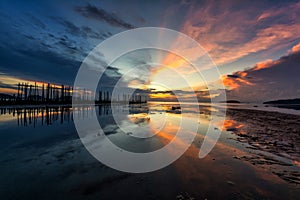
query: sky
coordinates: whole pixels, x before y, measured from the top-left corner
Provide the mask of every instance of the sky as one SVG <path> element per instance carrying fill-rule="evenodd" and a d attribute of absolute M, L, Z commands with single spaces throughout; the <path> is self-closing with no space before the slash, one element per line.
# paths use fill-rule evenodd
<path fill-rule="evenodd" d="M 245 1 L 232 0 L 216 1 L 191 1 L 187 0 L 177 1 L 77 1 L 66 0 L 36 1 L 31 0 L 25 1 L 18 0 L 14 1 L 0 0 L 0 93 L 15 93 L 16 83 L 34 81 L 72 85 L 82 61 L 97 45 L 106 39 L 124 31 L 142 27 L 163 27 L 182 32 L 197 41 L 209 55 L 221 73 L 220 80 L 225 85 L 228 99 L 236 99 L 244 101 L 257 102 L 279 99 L 300 97 L 299 77 L 300 45 L 300 1 L 263 1 L 259 0 Z M 116 62 L 108 70 L 103 79 L 108 85 L 124 75 L 122 81 L 129 87 L 156 87 L 149 84 L 153 78 L 156 82 L 167 81 L 175 87 L 170 89 L 188 94 L 184 87 L 177 82 L 172 81 L 177 77 L 168 77 L 169 71 L 156 65 L 152 70 L 146 66 L 151 62 L 158 61 L 173 68 L 180 64 L 181 74 L 188 71 L 188 65 L 168 53 L 149 51 L 140 52 L 136 56 L 128 55 Z M 197 87 L 197 93 L 205 99 L 208 94 L 203 81 L 189 75 L 189 80 L 193 80 L 193 88 Z M 138 63 L 145 63 L 144 68 L 136 69 L 133 73 L 123 74 Z M 159 96 L 157 91 L 154 95 L 160 98 L 173 96 L 157 86 L 157 90 L 161 89 L 163 95 Z M 191 56 L 196 58 L 200 56 L 198 52 L 190 51 Z M 218 83 L 218 79 L 211 82 Z"/>

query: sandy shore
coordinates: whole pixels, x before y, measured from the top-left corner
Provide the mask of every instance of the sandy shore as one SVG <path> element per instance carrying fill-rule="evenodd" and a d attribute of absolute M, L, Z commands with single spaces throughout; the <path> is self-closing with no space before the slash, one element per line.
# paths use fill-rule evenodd
<path fill-rule="evenodd" d="M 233 121 L 232 126 L 227 127 L 227 130 L 233 132 L 238 135 L 237 139 L 238 141 L 248 143 L 251 149 L 269 153 L 276 156 L 271 156 L 261 153 L 255 153 L 251 156 L 247 156 L 235 157 L 238 159 L 248 161 L 254 165 L 271 166 L 275 165 L 278 170 L 272 172 L 288 182 L 300 184 L 300 116 L 275 112 L 269 112 L 256 110 L 240 109 L 227 109 L 227 115 L 228 119 Z M 287 165 L 288 169 L 283 168 Z"/>

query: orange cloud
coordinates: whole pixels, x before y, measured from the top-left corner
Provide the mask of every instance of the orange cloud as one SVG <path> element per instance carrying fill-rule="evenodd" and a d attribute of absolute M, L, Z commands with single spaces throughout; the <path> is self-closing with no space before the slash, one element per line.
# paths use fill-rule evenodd
<path fill-rule="evenodd" d="M 237 71 L 239 72 L 235 72 L 241 77 L 246 77 L 247 75 L 248 74 L 244 71 Z"/>
<path fill-rule="evenodd" d="M 294 98 L 298 98 L 300 90 L 296 87 L 299 85 L 298 80 L 297 73 L 299 60 L 298 56 L 300 52 L 298 49 L 300 47 L 299 43 L 290 50 L 288 55 L 285 55 L 279 59 L 274 61 L 270 60 L 266 60 L 262 62 L 257 63 L 253 68 L 246 69 L 245 71 L 239 71 L 229 75 L 223 75 L 222 78 L 223 82 L 226 86 L 231 91 L 227 93 L 229 99 L 237 99 L 247 101 L 266 101 L 267 99 Z M 248 87 L 254 85 L 257 87 Z M 275 71 L 277 73 L 272 73 Z"/>
<path fill-rule="evenodd" d="M 238 71 L 234 73 L 232 74 L 234 75 L 223 75 L 222 78 L 224 85 L 231 89 L 235 89 L 239 88 L 242 84 L 245 85 L 255 85 L 246 79 L 249 72 L 256 71 L 268 68 L 280 63 L 280 60 L 274 61 L 270 59 L 267 60 L 263 61 L 256 64 L 253 68 L 243 71 Z"/>
<path fill-rule="evenodd" d="M 223 83 L 225 86 L 230 88 L 231 89 L 235 89 L 239 88 L 239 84 L 234 80 L 233 79 L 228 77 L 227 75 L 223 75 L 221 78 L 223 82 Z"/>
<path fill-rule="evenodd" d="M 182 27 L 181 31 L 185 33 L 200 43 L 212 57 L 216 64 L 221 65 L 235 61 L 250 54 L 264 50 L 273 51 L 287 47 L 292 40 L 298 39 L 298 34 L 300 31 L 300 23 L 299 18 L 295 17 L 292 13 L 296 13 L 300 11 L 299 3 L 290 5 L 283 8 L 272 8 L 263 13 L 257 13 L 257 20 L 253 19 L 253 10 L 249 9 L 249 12 L 244 10 L 231 12 L 229 11 L 232 5 L 227 3 L 223 3 L 222 7 L 224 11 L 216 15 L 214 11 L 215 7 L 213 4 L 209 4 L 201 8 L 194 9 L 192 4 L 191 9 Z M 265 18 L 283 16 L 290 19 L 294 19 L 295 23 L 280 23 L 276 24 L 276 21 L 268 26 L 262 26 L 262 28 L 256 28 L 257 24 Z M 253 36 L 249 36 L 249 30 L 253 31 L 256 34 Z"/>
<path fill-rule="evenodd" d="M 270 59 L 267 60 L 262 62 L 257 63 L 253 69 L 254 71 L 257 70 L 261 70 L 262 69 L 271 67 L 274 63 L 274 61 Z"/>
<path fill-rule="evenodd" d="M 264 12 L 257 11 L 256 16 L 251 7 L 249 10 L 231 10 L 231 3 L 223 3 L 222 8 L 224 12 L 215 12 L 216 8 L 212 2 L 200 7 L 192 3 L 181 27 L 180 31 L 188 35 L 192 38 L 199 42 L 212 58 L 217 65 L 223 65 L 227 63 L 233 62 L 251 54 L 261 51 L 275 51 L 287 47 L 291 41 L 297 39 L 300 31 L 300 21 L 297 17 L 298 23 L 277 23 L 276 19 L 273 23 L 267 25 L 257 26 L 262 21 L 267 18 L 280 16 L 294 18 L 289 11 L 299 11 L 300 4 L 292 4 L 286 7 L 269 9 Z M 162 61 L 164 65 L 174 69 L 182 75 L 188 75 L 194 72 L 192 68 L 187 66 L 185 60 L 171 53 L 166 55 Z M 247 72 L 237 72 L 237 78 L 223 76 L 222 80 L 227 87 L 232 88 L 239 88 L 239 84 L 254 85 L 247 78 Z M 184 53 L 194 60 L 199 59 L 203 54 L 186 45 L 183 41 L 175 40 L 172 49 L 184 49 Z M 257 64 L 252 70 L 259 70 L 270 67 L 274 63 L 271 59 Z M 151 72 L 152 78 L 156 74 L 162 74 L 164 67 L 160 67 Z M 249 34 L 250 30 L 253 34 Z M 158 80 L 150 80 L 156 82 Z"/>
<path fill-rule="evenodd" d="M 151 99 L 163 99 L 172 101 L 177 100 L 176 96 L 172 95 L 174 94 L 168 93 L 150 93 L 149 96 Z"/>
<path fill-rule="evenodd" d="M 187 61 L 180 57 L 172 53 L 168 53 L 166 57 L 164 59 L 162 63 L 164 65 L 170 67 L 180 67 L 184 65 L 188 64 Z"/>
<path fill-rule="evenodd" d="M 156 74 L 160 73 L 166 69 L 171 68 L 177 71 L 181 74 L 186 74 L 193 73 L 195 70 L 190 65 L 185 59 L 173 53 L 167 53 L 161 62 L 161 66 L 159 67 L 154 68 L 151 70 L 151 74 L 152 76 Z"/>
<path fill-rule="evenodd" d="M 11 94 L 17 94 L 18 91 L 16 89 L 8 88 L 0 88 L 0 93 Z"/>
<path fill-rule="evenodd" d="M 295 53 L 300 51 L 300 41 L 298 44 L 292 47 L 292 53 Z"/>
<path fill-rule="evenodd" d="M 234 75 L 223 75 L 221 78 L 221 79 L 226 87 L 230 89 L 238 89 L 242 84 L 247 85 L 254 85 L 254 84 L 247 80 L 246 81 L 246 76 L 247 74 L 248 73 L 239 71 L 239 72 L 234 73 Z"/>
<path fill-rule="evenodd" d="M 243 44 L 239 44 L 239 46 L 235 46 L 227 49 L 228 51 L 221 52 L 217 57 L 216 62 L 223 64 L 237 60 L 250 54 L 258 52 L 264 50 L 270 49 L 275 50 L 279 47 L 287 46 L 290 39 L 295 39 L 298 32 L 300 32 L 300 23 L 295 25 L 276 25 L 259 31 L 253 39 L 248 42 Z M 214 52 L 212 52 L 212 57 L 214 57 Z"/>

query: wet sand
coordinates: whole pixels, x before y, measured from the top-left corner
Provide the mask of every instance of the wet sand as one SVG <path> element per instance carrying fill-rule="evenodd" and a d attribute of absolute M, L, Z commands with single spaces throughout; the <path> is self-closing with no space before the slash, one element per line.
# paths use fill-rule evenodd
<path fill-rule="evenodd" d="M 290 183 L 300 184 L 300 169 L 296 167 L 300 167 L 300 116 L 276 112 L 269 112 L 256 110 L 240 109 L 227 109 L 227 116 L 231 121 L 231 125 L 227 127 L 227 130 L 231 131 L 239 136 L 235 139 L 241 142 L 249 144 L 249 149 L 257 150 L 262 152 L 253 151 L 253 155 L 247 156 L 238 156 L 234 158 L 248 161 L 254 165 L 267 166 L 277 175 Z M 292 168 L 290 167 L 295 166 L 295 170 L 285 169 L 285 167 Z M 273 165 L 277 167 L 275 169 L 271 169 Z"/>

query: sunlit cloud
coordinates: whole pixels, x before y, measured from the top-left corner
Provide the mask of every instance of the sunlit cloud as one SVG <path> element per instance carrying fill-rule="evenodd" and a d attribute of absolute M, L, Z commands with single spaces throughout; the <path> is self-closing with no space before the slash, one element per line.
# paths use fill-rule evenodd
<path fill-rule="evenodd" d="M 270 67 L 274 64 L 276 63 L 272 60 L 270 59 L 267 60 L 262 62 L 257 63 L 255 67 L 254 66 L 253 70 L 259 70 Z"/>
<path fill-rule="evenodd" d="M 17 94 L 18 90 L 17 89 L 9 88 L 0 88 L 0 93 L 11 94 Z"/>
<path fill-rule="evenodd" d="M 20 82 L 25 82 L 25 80 L 23 79 L 12 76 L 7 75 L 3 74 L 0 74 L 1 75 L 0 78 L 0 82 L 3 84 L 11 85 L 15 85 L 19 83 Z"/>
<path fill-rule="evenodd" d="M 224 85 L 229 89 L 238 89 L 241 85 L 245 84 L 246 85 L 255 85 L 249 81 L 246 76 L 247 76 L 246 72 L 237 72 L 233 75 L 223 75 L 221 79 L 222 79 Z"/>
<path fill-rule="evenodd" d="M 299 3 L 294 3 L 291 5 L 285 7 L 279 8 L 274 7 L 267 10 L 262 13 L 257 19 L 257 21 L 267 20 L 268 19 L 284 15 L 288 14 L 286 13 L 289 12 L 295 12 L 299 10 L 300 8 L 300 3 L 298 2 Z"/>
<path fill-rule="evenodd" d="M 258 63 L 253 67 L 244 71 L 239 71 L 229 75 L 224 75 L 222 79 L 228 90 L 228 94 L 227 95 L 229 99 L 236 99 L 250 101 L 262 101 L 278 99 L 283 98 L 297 98 L 300 94 L 298 72 L 299 74 L 298 67 L 300 60 L 300 51 L 293 51 L 297 45 L 288 52 L 292 52 L 289 55 L 281 57 L 280 59 L 274 61 L 268 60 Z"/>
<path fill-rule="evenodd" d="M 294 53 L 299 52 L 300 50 L 300 43 L 296 44 L 298 45 L 293 46 L 291 52 Z"/>
<path fill-rule="evenodd" d="M 216 64 L 221 65 L 236 61 L 253 53 L 256 53 L 264 50 L 271 51 L 275 51 L 279 48 L 285 48 L 294 40 L 299 38 L 298 34 L 300 31 L 300 20 L 295 13 L 299 13 L 300 9 L 299 3 L 290 5 L 286 7 L 277 8 L 275 7 L 262 13 L 257 8 L 249 7 L 248 9 L 238 10 L 239 9 L 233 10 L 232 7 L 236 2 L 227 1 L 222 3 L 222 12 L 215 12 L 216 8 L 212 2 L 202 7 L 193 4 L 191 10 L 189 13 L 183 26 L 181 31 L 189 35 L 200 43 L 212 57 Z M 264 22 L 268 18 L 277 17 L 280 15 L 287 23 L 277 22 L 280 21 L 276 19 L 270 22 Z M 292 18 L 293 23 L 290 22 Z"/>
<path fill-rule="evenodd" d="M 156 93 L 150 93 L 149 97 L 150 97 L 151 100 L 160 101 L 158 100 L 165 101 L 163 100 L 170 101 L 177 101 L 177 99 L 175 95 L 171 93 L 167 92 L 168 93 L 164 92 L 158 92 Z"/>
<path fill-rule="evenodd" d="M 259 70 L 268 68 L 280 63 L 280 60 L 274 61 L 270 59 L 257 63 L 253 68 L 248 69 L 244 71 L 238 71 L 234 73 L 231 75 L 224 75 L 222 76 L 222 80 L 225 86 L 227 86 L 228 89 L 237 89 L 241 86 L 243 85 L 247 85 L 251 86 L 256 85 L 250 81 L 248 77 L 247 78 L 248 73 Z"/>

